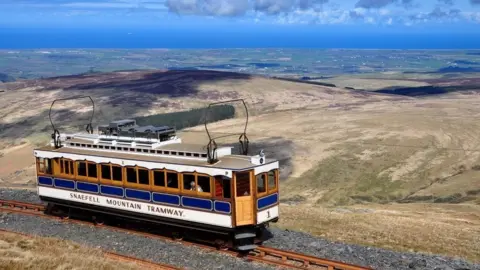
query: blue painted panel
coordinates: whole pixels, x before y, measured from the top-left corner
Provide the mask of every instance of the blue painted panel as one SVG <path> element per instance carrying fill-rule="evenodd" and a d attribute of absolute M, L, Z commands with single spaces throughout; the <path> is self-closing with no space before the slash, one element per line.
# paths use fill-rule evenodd
<path fill-rule="evenodd" d="M 41 176 L 39 177 L 38 178 L 38 184 L 41 185 L 52 186 L 53 184 L 53 179 L 50 177 L 45 177 Z"/>
<path fill-rule="evenodd" d="M 133 199 L 137 199 L 146 201 L 150 201 L 150 192 L 146 191 L 145 191 L 130 189 L 126 188 L 128 189 L 125 189 L 125 196 L 128 198 Z"/>
<path fill-rule="evenodd" d="M 231 211 L 231 206 L 229 202 L 217 201 L 214 202 L 215 211 L 220 212 L 226 213 L 230 213 Z"/>
<path fill-rule="evenodd" d="M 77 182 L 77 190 L 82 191 L 84 191 L 94 193 L 98 193 L 99 189 L 98 185 L 96 184 L 81 182 Z"/>
<path fill-rule="evenodd" d="M 100 189 L 101 193 L 107 195 L 111 195 L 119 197 L 123 197 L 124 193 L 123 188 L 111 186 L 107 186 L 101 185 Z"/>
<path fill-rule="evenodd" d="M 154 193 L 156 192 L 152 193 L 152 199 L 154 202 L 161 203 L 176 205 L 180 205 L 180 198 L 178 195 L 174 195 L 159 193 Z"/>
<path fill-rule="evenodd" d="M 257 204 L 258 209 L 261 209 L 272 205 L 276 203 L 277 203 L 278 199 L 278 193 L 276 193 L 269 195 L 269 196 L 258 199 Z"/>
<path fill-rule="evenodd" d="M 66 188 L 66 189 L 70 189 L 74 190 L 75 188 L 75 182 L 71 180 L 58 179 L 54 179 L 54 181 L 55 187 Z"/>
<path fill-rule="evenodd" d="M 195 198 L 187 197 L 182 197 L 182 205 L 187 207 L 198 208 L 208 210 L 212 210 L 212 202 L 211 200 Z"/>

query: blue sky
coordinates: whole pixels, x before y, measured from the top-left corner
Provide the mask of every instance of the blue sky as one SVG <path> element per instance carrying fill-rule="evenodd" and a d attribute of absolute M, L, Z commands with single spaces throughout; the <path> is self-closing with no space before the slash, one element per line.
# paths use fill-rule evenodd
<path fill-rule="evenodd" d="M 458 26 L 459 31 L 464 26 L 480 28 L 480 0 L 0 0 L 0 25 L 13 27 L 18 26 L 44 27 L 81 26 L 122 26 L 142 25 L 163 27 L 171 25 L 197 27 L 208 25 L 227 25 L 233 23 L 237 25 L 274 25 L 280 27 L 286 25 L 349 25 L 353 27 L 370 26 L 405 26 L 428 25 L 440 28 L 446 26 Z"/>
<path fill-rule="evenodd" d="M 201 32 L 218 33 L 272 33 L 287 33 L 298 33 L 303 31 L 309 35 L 320 33 L 378 33 L 441 34 L 445 35 L 456 34 L 474 34 L 477 38 L 480 33 L 480 0 L 0 0 L 0 29 L 90 29 L 94 31 L 101 29 L 123 29 L 130 35 L 149 29 L 158 31 L 165 30 L 171 35 L 178 33 L 197 34 Z"/>

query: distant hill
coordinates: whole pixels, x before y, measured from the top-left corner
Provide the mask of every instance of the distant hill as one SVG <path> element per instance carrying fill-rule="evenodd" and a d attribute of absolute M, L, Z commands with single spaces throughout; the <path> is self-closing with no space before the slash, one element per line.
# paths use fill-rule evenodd
<path fill-rule="evenodd" d="M 9 82 L 13 82 L 15 81 L 15 77 L 14 79 L 13 77 L 8 75 L 9 74 L 1 73 L 0 74 L 0 82 L 6 83 Z"/>
<path fill-rule="evenodd" d="M 480 72 L 480 68 L 472 67 L 463 67 L 453 66 L 449 66 L 447 67 L 438 69 L 437 73 L 445 73 L 462 72 Z"/>

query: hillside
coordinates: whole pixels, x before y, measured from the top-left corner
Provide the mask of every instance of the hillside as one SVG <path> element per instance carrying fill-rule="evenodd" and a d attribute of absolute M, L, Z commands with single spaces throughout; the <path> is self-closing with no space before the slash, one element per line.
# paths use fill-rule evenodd
<path fill-rule="evenodd" d="M 0 159 L 0 185 L 14 187 L 34 187 L 32 146 L 47 142 L 51 131 L 47 113 L 53 99 L 77 95 L 91 95 L 95 101 L 95 125 L 115 119 L 202 107 L 212 102 L 243 97 L 248 103 L 250 116 L 247 133 L 252 145 L 252 153 L 264 148 L 266 155 L 281 159 L 283 218 L 278 226 L 301 229 L 333 239 L 405 249 L 413 249 L 462 256 L 479 260 L 480 249 L 478 245 L 480 209 L 480 141 L 478 137 L 479 124 L 477 120 L 480 95 L 475 91 L 457 92 L 451 91 L 446 94 L 416 97 L 351 90 L 226 72 L 189 70 L 185 71 L 141 71 L 100 73 L 5 83 L 6 90 L 0 100 L 0 147 L 3 155 Z M 244 118 L 240 117 L 211 124 L 217 134 L 242 130 Z M 74 113 L 89 113 L 88 109 L 74 103 L 60 108 L 58 120 L 69 125 Z M 202 125 L 180 132 L 186 142 L 208 142 Z M 457 210 L 450 208 L 451 203 L 462 203 Z M 437 215 L 429 215 L 430 211 L 441 214 L 443 218 L 440 222 Z M 415 233 L 406 229 L 417 226 L 419 230 Z M 88 114 L 80 114 L 84 124 Z M 432 241 L 440 233 L 444 238 Z M 399 227 L 391 227 L 392 219 Z M 391 203 L 388 207 L 377 203 Z M 345 230 L 353 233 L 344 236 Z"/>
<path fill-rule="evenodd" d="M 267 153 L 282 159 L 285 195 L 295 195 L 296 200 L 304 200 L 316 204 L 346 204 L 358 202 L 418 201 L 453 202 L 476 200 L 480 190 L 480 170 L 480 154 L 476 132 L 478 126 L 474 117 L 478 96 L 474 94 L 453 94 L 417 99 L 401 96 L 376 94 L 368 92 L 297 83 L 242 74 L 211 71 L 132 71 L 81 75 L 8 83 L 0 101 L 1 128 L 0 141 L 5 156 L 12 151 L 7 148 L 25 140 L 31 143 L 44 143 L 50 132 L 48 109 L 53 99 L 79 95 L 91 95 L 95 101 L 95 123 L 104 123 L 115 119 L 202 107 L 209 103 L 226 99 L 243 98 L 247 100 L 250 110 L 249 134 L 254 147 L 265 147 Z M 84 124 L 90 113 L 87 103 L 79 101 L 64 105 L 60 102 L 54 123 L 63 125 Z M 232 132 L 241 130 L 243 117 L 212 124 L 215 132 Z M 193 136 L 183 135 L 187 139 L 205 136 L 203 126 L 199 126 Z"/>
<path fill-rule="evenodd" d="M 5 155 L 18 153 L 15 149 L 25 149 L 17 145 L 27 141 L 32 144 L 44 144 L 49 138 L 51 130 L 48 114 L 51 103 L 54 99 L 83 95 L 91 95 L 95 102 L 95 115 L 94 124 L 105 123 L 114 119 L 185 110 L 192 108 L 203 107 L 212 102 L 228 99 L 244 98 L 248 102 L 250 119 L 248 134 L 263 133 L 264 125 L 256 126 L 274 117 L 312 113 L 326 109 L 331 110 L 345 109 L 355 106 L 366 106 L 387 100 L 403 100 L 399 97 L 364 93 L 357 93 L 335 88 L 277 80 L 243 74 L 211 71 L 126 71 L 124 72 L 100 73 L 21 81 L 5 84 L 6 91 L 2 95 L 0 102 L 0 131 L 0 147 Z M 55 104 L 54 123 L 62 127 L 66 125 L 80 127 L 86 123 L 91 114 L 91 105 L 87 99 L 71 102 L 60 102 Z M 270 123 L 274 126 L 267 131 L 269 137 L 283 138 L 284 143 L 293 137 L 283 134 L 283 129 L 275 123 Z M 11 167 L 8 172 L 0 173 L 0 177 L 6 182 L 16 181 L 16 175 L 6 174 L 24 170 L 25 164 Z M 296 164 L 302 160 L 292 156 L 293 152 L 287 152 L 289 163 Z M 305 164 L 294 170 L 299 171 L 305 170 Z M 295 147 L 299 142 L 289 142 L 290 147 Z M 232 121 L 243 124 L 244 118 Z M 288 166 L 284 171 L 292 171 Z M 240 131 L 243 126 L 239 126 L 236 130 Z M 278 148 L 280 154 L 283 149 Z M 17 148 L 9 148 L 16 145 Z"/>

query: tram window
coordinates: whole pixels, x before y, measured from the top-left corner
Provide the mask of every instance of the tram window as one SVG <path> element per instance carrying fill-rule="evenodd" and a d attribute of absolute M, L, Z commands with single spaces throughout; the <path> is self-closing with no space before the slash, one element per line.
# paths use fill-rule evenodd
<path fill-rule="evenodd" d="M 50 159 L 46 159 L 45 168 L 46 173 L 48 174 L 52 174 L 52 160 Z"/>
<path fill-rule="evenodd" d="M 64 160 L 61 160 L 59 161 L 60 165 L 60 172 L 61 174 L 65 174 L 65 171 Z"/>
<path fill-rule="evenodd" d="M 197 175 L 197 185 L 201 188 L 201 192 L 210 193 L 210 177 L 206 176 Z"/>
<path fill-rule="evenodd" d="M 237 197 L 250 196 L 250 173 L 248 172 L 239 172 L 237 173 L 236 174 L 236 191 L 237 189 L 236 195 Z"/>
<path fill-rule="evenodd" d="M 88 163 L 88 177 L 91 178 L 97 178 L 97 164 L 95 163 Z"/>
<path fill-rule="evenodd" d="M 256 176 L 257 188 L 257 193 L 262 193 L 266 192 L 266 183 L 265 174 L 263 173 Z"/>
<path fill-rule="evenodd" d="M 274 190 L 276 188 L 275 175 L 275 171 L 273 170 L 268 172 L 268 190 L 271 191 L 269 190 Z"/>
<path fill-rule="evenodd" d="M 77 161 L 77 175 L 80 176 L 85 176 L 86 178 L 87 174 L 86 163 L 85 161 Z"/>
<path fill-rule="evenodd" d="M 38 165 L 38 169 L 40 173 L 45 173 L 45 162 L 44 158 L 38 158 L 37 161 Z"/>
<path fill-rule="evenodd" d="M 178 175 L 177 173 L 167 172 L 167 187 L 170 188 L 178 188 Z"/>
<path fill-rule="evenodd" d="M 127 182 L 132 183 L 137 183 L 137 176 L 136 171 L 134 167 L 127 167 L 126 170 L 126 178 Z"/>
<path fill-rule="evenodd" d="M 70 174 L 73 175 L 74 175 L 74 163 L 71 159 L 69 162 L 70 170 Z"/>
<path fill-rule="evenodd" d="M 192 184 L 191 184 L 192 182 L 195 183 L 195 175 L 191 174 L 183 174 L 183 189 L 186 190 L 193 190 Z"/>
<path fill-rule="evenodd" d="M 51 159 L 39 158 L 37 159 L 38 165 L 38 172 L 41 173 L 52 174 L 52 161 Z"/>
<path fill-rule="evenodd" d="M 157 186 L 161 187 L 165 187 L 165 172 L 163 171 L 153 171 L 154 185 Z"/>
<path fill-rule="evenodd" d="M 141 184 L 145 185 L 149 185 L 149 171 L 145 169 L 138 169 L 138 183 Z"/>
<path fill-rule="evenodd" d="M 60 174 L 72 175 L 74 174 L 73 165 L 73 161 L 69 160 L 60 159 L 59 161 L 60 167 Z"/>
<path fill-rule="evenodd" d="M 218 197 L 222 197 L 228 199 L 232 198 L 231 197 L 231 180 L 228 178 L 224 176 L 216 176 L 215 179 L 215 196 Z"/>
<path fill-rule="evenodd" d="M 101 164 L 101 177 L 102 179 L 111 180 L 111 172 L 110 168 L 111 166 L 109 165 Z"/>
<path fill-rule="evenodd" d="M 228 179 L 223 179 L 223 197 L 229 199 L 231 198 L 231 186 L 230 188 L 231 181 Z"/>
<path fill-rule="evenodd" d="M 112 180 L 116 181 L 120 181 L 121 183 L 122 179 L 122 168 L 119 166 L 112 165 Z"/>

